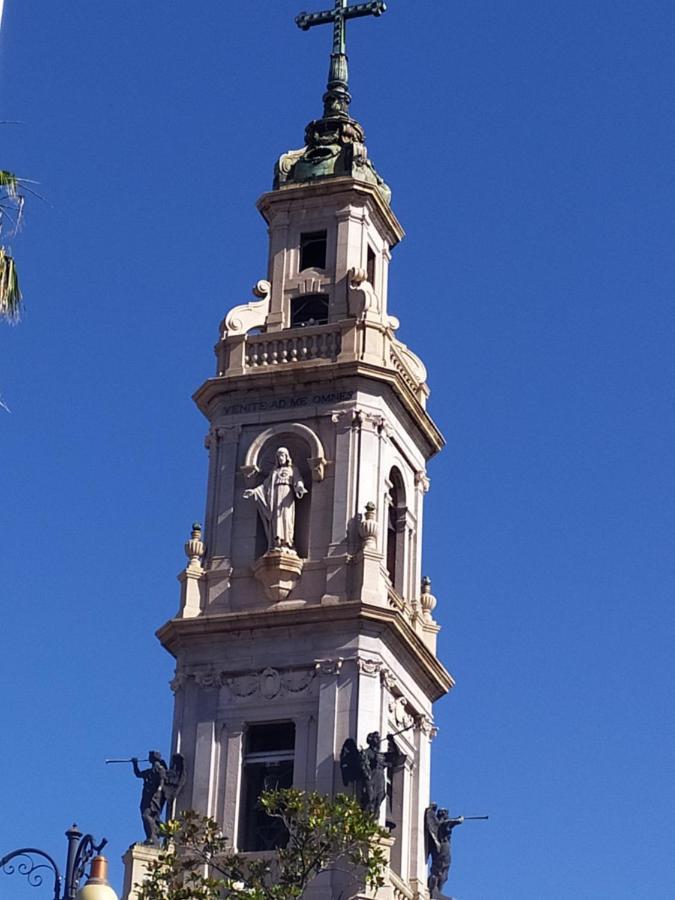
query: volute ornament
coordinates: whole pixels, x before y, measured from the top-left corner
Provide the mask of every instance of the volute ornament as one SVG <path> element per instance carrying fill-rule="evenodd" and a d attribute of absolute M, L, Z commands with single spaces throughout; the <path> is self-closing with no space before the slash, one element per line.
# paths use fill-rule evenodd
<path fill-rule="evenodd" d="M 269 281 L 263 279 L 258 281 L 252 290 L 253 294 L 261 299 L 236 306 L 229 311 L 221 324 L 221 334 L 223 339 L 238 334 L 244 334 L 253 328 L 264 326 L 269 312 L 271 285 Z"/>

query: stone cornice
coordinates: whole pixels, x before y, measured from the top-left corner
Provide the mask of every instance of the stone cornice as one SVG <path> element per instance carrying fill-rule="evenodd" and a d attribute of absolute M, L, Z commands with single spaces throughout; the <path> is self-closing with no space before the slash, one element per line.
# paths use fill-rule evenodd
<path fill-rule="evenodd" d="M 407 621 L 395 610 L 371 604 L 351 601 L 328 606 L 308 606 L 302 609 L 268 609 L 200 616 L 187 619 L 174 618 L 165 623 L 155 634 L 167 651 L 176 657 L 182 648 L 206 641 L 210 643 L 219 636 L 224 637 L 246 631 L 261 631 L 281 628 L 328 627 L 332 624 L 347 624 L 353 621 L 356 631 L 362 633 L 369 628 L 381 629 L 383 639 L 392 645 L 392 650 L 416 669 L 432 701 L 439 699 L 454 686 L 454 679 L 437 658 L 425 645 Z"/>
<path fill-rule="evenodd" d="M 352 193 L 361 195 L 372 202 L 374 209 L 388 232 L 391 246 L 396 245 L 403 238 L 405 233 L 400 223 L 388 204 L 384 200 L 376 186 L 347 176 L 320 179 L 302 184 L 286 184 L 275 190 L 263 194 L 257 202 L 257 208 L 268 223 L 274 206 L 287 204 L 291 202 L 299 202 L 306 206 L 310 206 L 313 200 L 324 206 L 328 197 Z"/>
<path fill-rule="evenodd" d="M 265 389 L 297 389 L 301 386 L 355 376 L 360 376 L 390 385 L 422 434 L 429 448 L 430 456 L 441 450 L 445 444 L 443 436 L 431 417 L 417 399 L 408 385 L 398 372 L 387 367 L 361 361 L 328 362 L 324 365 L 315 362 L 288 364 L 282 367 L 261 368 L 242 375 L 208 378 L 193 395 L 193 400 L 204 415 L 210 419 L 214 416 L 210 406 L 220 396 L 237 392 L 244 394 Z"/>

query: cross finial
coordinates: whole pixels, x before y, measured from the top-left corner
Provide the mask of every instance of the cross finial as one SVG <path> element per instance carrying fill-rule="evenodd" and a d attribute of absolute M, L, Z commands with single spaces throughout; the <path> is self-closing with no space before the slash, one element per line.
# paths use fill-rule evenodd
<path fill-rule="evenodd" d="M 386 10 L 386 4 L 381 0 L 374 0 L 349 6 L 347 0 L 336 0 L 333 9 L 315 13 L 301 13 L 295 19 L 297 26 L 306 31 L 316 25 L 333 23 L 333 45 L 326 93 L 324 97 L 324 117 L 337 117 L 348 118 L 348 111 L 351 98 L 348 87 L 348 70 L 346 50 L 346 20 L 371 15 L 380 17 Z"/>

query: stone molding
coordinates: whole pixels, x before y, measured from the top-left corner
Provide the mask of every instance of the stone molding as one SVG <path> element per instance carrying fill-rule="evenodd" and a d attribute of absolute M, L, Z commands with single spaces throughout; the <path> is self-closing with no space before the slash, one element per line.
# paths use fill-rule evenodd
<path fill-rule="evenodd" d="M 335 363 L 319 364 L 296 363 L 283 366 L 258 367 L 249 371 L 233 371 L 207 379 L 194 394 L 195 403 L 207 418 L 217 418 L 224 393 L 230 395 L 239 390 L 246 391 L 285 387 L 293 390 L 311 381 L 312 385 L 328 381 L 332 383 L 338 378 L 365 377 L 391 386 L 404 406 L 427 445 L 430 456 L 442 449 L 445 444 L 444 438 L 411 387 L 398 370 L 394 370 L 382 363 L 378 364 L 361 359 L 344 359 Z"/>
<path fill-rule="evenodd" d="M 396 653 L 403 653 L 414 665 L 415 677 L 432 701 L 441 697 L 454 686 L 454 679 L 426 644 L 406 617 L 397 610 L 386 608 L 379 604 L 350 601 L 322 606 L 305 606 L 302 611 L 302 626 L 310 628 L 330 628 L 333 624 L 343 626 L 349 623 L 361 629 L 363 622 L 377 623 L 378 627 L 386 627 Z M 214 612 L 206 616 L 185 619 L 178 617 L 171 619 L 158 629 L 157 636 L 164 647 L 175 656 L 196 637 L 203 639 L 207 634 L 212 639 L 245 629 L 263 632 L 300 625 L 297 611 L 277 607 L 231 612 Z"/>

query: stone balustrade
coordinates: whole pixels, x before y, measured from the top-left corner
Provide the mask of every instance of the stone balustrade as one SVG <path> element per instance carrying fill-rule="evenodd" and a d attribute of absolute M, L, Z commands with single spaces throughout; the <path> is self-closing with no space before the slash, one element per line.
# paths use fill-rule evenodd
<path fill-rule="evenodd" d="M 217 348 L 219 376 L 240 375 L 270 367 L 278 367 L 307 362 L 347 362 L 353 359 L 373 363 L 395 371 L 405 386 L 424 407 L 429 393 L 423 367 L 414 365 L 417 358 L 402 344 L 394 339 L 388 331 L 349 319 L 338 322 L 269 332 L 227 335 L 221 340 Z"/>
<path fill-rule="evenodd" d="M 289 332 L 261 334 L 248 337 L 246 341 L 245 362 L 246 368 L 255 368 L 263 366 L 270 366 L 324 359 L 335 361 L 341 350 L 341 330 L 334 325 L 320 325 L 300 328 Z"/>

